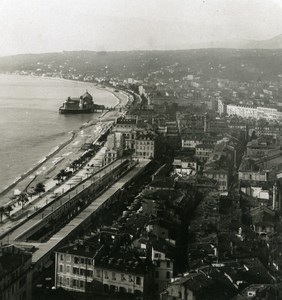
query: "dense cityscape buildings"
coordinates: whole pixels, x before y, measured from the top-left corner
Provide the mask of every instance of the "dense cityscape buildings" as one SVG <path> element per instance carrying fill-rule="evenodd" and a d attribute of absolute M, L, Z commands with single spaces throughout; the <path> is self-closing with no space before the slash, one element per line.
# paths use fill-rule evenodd
<path fill-rule="evenodd" d="M 51 70 L 51 64 L 46 66 L 39 61 L 41 67 L 36 70 L 17 70 L 18 74 L 59 77 L 90 82 L 117 95 L 122 93 L 128 97 L 127 103 L 116 107 L 110 120 L 102 121 L 107 125 L 95 140 L 85 142 L 81 150 L 81 156 L 55 178 L 58 188 L 69 185 L 60 195 L 47 190 L 43 197 L 53 194 L 53 200 L 18 223 L 7 212 L 10 206 L 2 207 L 3 227 L 8 221 L 13 228 L 1 233 L 1 257 L 14 260 L 15 265 L 11 264 L 12 271 L 7 274 L 2 270 L 6 260 L 0 261 L 2 267 L 0 299 L 31 299 L 31 289 L 34 298 L 57 299 L 149 299 L 173 300 L 234 299 L 282 299 L 281 273 L 282 261 L 281 257 L 282 161 L 281 138 L 282 122 L 280 77 L 275 81 L 241 81 L 208 76 L 199 70 L 183 69 L 178 62 L 140 76 L 146 71 L 135 71 L 136 77 L 110 76 L 110 66 L 105 67 L 103 76 L 76 73 L 72 70 L 56 72 L 44 72 L 43 66 Z M 81 180 L 69 182 L 78 172 L 84 172 Z M 16 263 L 20 256 L 25 263 L 20 268 Z M 27 192 L 27 202 L 32 200 Z"/>

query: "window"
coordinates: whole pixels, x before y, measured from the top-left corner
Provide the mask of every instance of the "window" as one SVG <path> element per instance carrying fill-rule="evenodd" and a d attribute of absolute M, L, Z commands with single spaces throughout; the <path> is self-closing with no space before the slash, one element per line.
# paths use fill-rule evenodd
<path fill-rule="evenodd" d="M 64 255 L 62 254 L 60 254 L 60 260 L 64 261 L 62 260 L 64 260 Z"/>
<path fill-rule="evenodd" d="M 68 264 L 66 267 L 66 272 L 69 273 L 70 273 L 70 266 Z"/>
<path fill-rule="evenodd" d="M 166 272 L 166 278 L 169 279 L 170 279 L 170 272 Z"/>
<path fill-rule="evenodd" d="M 137 285 L 141 285 L 141 279 L 138 275 L 136 278 L 136 283 Z"/>
<path fill-rule="evenodd" d="M 79 269 L 77 267 L 73 267 L 73 273 L 74 275 L 78 275 L 79 273 Z"/>
<path fill-rule="evenodd" d="M 100 270 L 96 270 L 96 273 L 97 277 L 101 277 L 101 273 Z"/>
<path fill-rule="evenodd" d="M 170 262 L 168 260 L 167 264 L 167 268 L 170 268 Z"/>
<path fill-rule="evenodd" d="M 75 287 L 77 286 L 77 281 L 78 280 L 74 279 L 72 281 L 72 286 Z"/>
<path fill-rule="evenodd" d="M 79 258 L 78 257 L 74 257 L 74 263 L 77 264 L 79 263 Z"/>
<path fill-rule="evenodd" d="M 84 281 L 80 281 L 80 288 L 84 288 Z"/>
<path fill-rule="evenodd" d="M 66 261 L 69 262 L 71 261 L 71 257 L 68 253 L 66 256 Z"/>
<path fill-rule="evenodd" d="M 70 279 L 68 278 L 67 277 L 66 282 L 67 286 L 71 285 L 70 284 Z"/>
<path fill-rule="evenodd" d="M 80 275 L 83 276 L 85 275 L 85 269 L 82 269 L 81 267 L 80 271 Z"/>
<path fill-rule="evenodd" d="M 62 272 L 63 272 L 63 265 L 59 265 L 59 271 Z"/>
<path fill-rule="evenodd" d="M 80 263 L 83 264 L 85 263 L 85 259 L 84 258 L 80 258 Z"/>
<path fill-rule="evenodd" d="M 103 273 L 105 274 L 105 278 L 108 279 L 108 272 L 106 271 Z"/>
<path fill-rule="evenodd" d="M 87 277 L 93 277 L 93 271 L 91 270 L 87 270 L 86 273 Z"/>
<path fill-rule="evenodd" d="M 160 267 L 160 261 L 156 261 L 156 267 Z"/>
<path fill-rule="evenodd" d="M 121 274 L 121 281 L 126 281 L 125 275 L 123 274 Z"/>

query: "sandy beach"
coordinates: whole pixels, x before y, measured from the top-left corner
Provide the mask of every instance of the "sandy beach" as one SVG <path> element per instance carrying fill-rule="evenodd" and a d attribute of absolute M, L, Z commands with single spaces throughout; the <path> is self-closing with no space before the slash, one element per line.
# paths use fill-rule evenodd
<path fill-rule="evenodd" d="M 19 175 L 12 184 L 5 188 L 0 194 L 1 205 L 4 205 L 11 201 L 14 197 L 14 190 L 21 191 L 21 192 L 36 185 L 38 182 L 42 182 L 46 187 L 48 189 L 54 186 L 55 182 L 53 179 L 60 170 L 68 167 L 71 162 L 77 158 L 84 152 L 81 147 L 87 140 L 93 140 L 93 141 L 99 137 L 102 131 L 120 115 L 119 109 L 127 104 L 128 98 L 124 93 L 118 93 L 114 92 L 114 89 L 106 88 L 102 88 L 116 97 L 117 103 L 114 110 L 107 111 L 100 115 L 99 117 L 81 125 L 76 131 L 69 132 L 65 140 L 47 155 L 41 159 L 38 163 L 23 174 Z"/>

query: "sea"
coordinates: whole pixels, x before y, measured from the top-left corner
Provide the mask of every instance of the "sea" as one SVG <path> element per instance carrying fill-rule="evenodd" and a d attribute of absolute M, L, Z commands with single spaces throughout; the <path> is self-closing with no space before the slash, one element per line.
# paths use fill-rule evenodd
<path fill-rule="evenodd" d="M 83 124 L 93 119 L 97 119 L 100 113 L 75 115 L 62 115 L 57 112 L 59 108 L 68 96 L 77 97 L 81 95 L 87 90 L 93 97 L 95 103 L 104 105 L 111 108 L 117 104 L 117 98 L 109 92 L 103 89 L 99 89 L 92 83 L 81 82 L 54 78 L 49 78 L 13 75 L 0 75 L 0 192 L 14 181 L 18 177 L 34 166 L 44 157 L 51 152 L 59 145 L 70 137 L 69 132 L 76 130 Z"/>

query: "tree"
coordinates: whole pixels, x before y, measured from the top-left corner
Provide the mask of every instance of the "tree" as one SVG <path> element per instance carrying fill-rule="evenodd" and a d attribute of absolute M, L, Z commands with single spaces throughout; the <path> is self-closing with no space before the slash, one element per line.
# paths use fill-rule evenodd
<path fill-rule="evenodd" d="M 2 205 L 0 208 L 0 220 L 1 224 L 3 220 L 3 216 L 5 212 L 5 209 Z"/>
<path fill-rule="evenodd" d="M 60 173 L 59 173 L 52 179 L 58 182 L 56 183 L 59 184 L 59 183 L 62 179 L 62 177 Z"/>
<path fill-rule="evenodd" d="M 28 197 L 26 193 L 21 193 L 18 197 L 18 198 L 17 200 L 19 205 L 20 203 L 23 209 L 24 205 L 28 202 Z"/>
<path fill-rule="evenodd" d="M 40 182 L 36 184 L 35 188 L 35 192 L 37 193 L 41 193 L 45 192 L 45 185 L 41 182 Z"/>
<path fill-rule="evenodd" d="M 5 209 L 4 214 L 8 217 L 10 217 L 10 214 L 13 209 L 12 205 L 9 205 L 5 207 Z"/>

